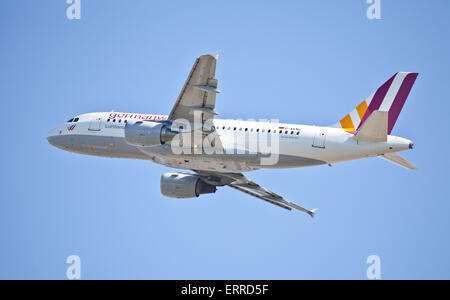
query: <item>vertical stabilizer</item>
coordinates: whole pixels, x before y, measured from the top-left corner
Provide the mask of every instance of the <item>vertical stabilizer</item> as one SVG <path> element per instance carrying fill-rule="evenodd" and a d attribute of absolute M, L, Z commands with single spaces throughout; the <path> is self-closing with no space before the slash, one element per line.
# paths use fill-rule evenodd
<path fill-rule="evenodd" d="M 403 72 L 399 72 L 393 76 L 386 82 L 373 94 L 368 98 L 360 103 L 353 111 L 348 114 L 338 123 L 334 126 L 343 128 L 346 132 L 354 133 L 362 126 L 375 111 L 388 112 L 388 118 L 387 133 L 391 134 L 393 128 L 419 73 Z"/>

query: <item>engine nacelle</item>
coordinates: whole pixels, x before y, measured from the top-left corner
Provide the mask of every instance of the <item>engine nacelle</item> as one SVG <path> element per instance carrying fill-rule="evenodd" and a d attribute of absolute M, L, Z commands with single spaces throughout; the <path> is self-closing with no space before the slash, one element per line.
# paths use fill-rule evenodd
<path fill-rule="evenodd" d="M 176 134 L 166 127 L 166 125 L 161 123 L 148 121 L 139 121 L 134 123 L 128 122 L 125 127 L 125 138 L 126 142 L 132 145 L 141 146 L 156 146 L 161 145 L 171 140 Z"/>
<path fill-rule="evenodd" d="M 207 183 L 202 180 L 199 176 L 191 174 L 173 173 L 166 173 L 161 176 L 161 193 L 167 197 L 176 198 L 192 198 L 197 197 L 201 194 L 216 193 L 216 187 Z"/>

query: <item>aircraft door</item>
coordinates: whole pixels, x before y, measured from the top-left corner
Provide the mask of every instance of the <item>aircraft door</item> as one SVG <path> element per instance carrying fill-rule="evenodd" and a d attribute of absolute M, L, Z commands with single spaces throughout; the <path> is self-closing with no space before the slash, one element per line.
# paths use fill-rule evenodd
<path fill-rule="evenodd" d="M 101 125 L 102 119 L 100 117 L 96 117 L 90 121 L 89 128 L 90 131 L 100 131 L 101 129 Z"/>
<path fill-rule="evenodd" d="M 326 132 L 325 128 L 317 128 L 316 131 L 313 142 L 312 146 L 318 148 L 325 148 L 326 136 Z"/>

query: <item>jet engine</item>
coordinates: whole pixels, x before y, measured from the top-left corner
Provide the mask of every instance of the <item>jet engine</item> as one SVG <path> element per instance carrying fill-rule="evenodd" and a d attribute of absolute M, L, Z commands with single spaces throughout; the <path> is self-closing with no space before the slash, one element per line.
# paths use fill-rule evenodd
<path fill-rule="evenodd" d="M 156 146 L 161 145 L 172 140 L 177 133 L 170 130 L 165 124 L 156 122 L 146 121 L 139 121 L 134 123 L 128 122 L 125 127 L 125 138 L 126 142 L 132 145 L 139 146 Z"/>
<path fill-rule="evenodd" d="M 216 186 L 209 184 L 205 182 L 198 176 L 193 174 L 173 173 L 164 173 L 161 178 L 161 193 L 167 197 L 176 198 L 192 198 L 197 197 L 201 194 L 216 193 Z"/>

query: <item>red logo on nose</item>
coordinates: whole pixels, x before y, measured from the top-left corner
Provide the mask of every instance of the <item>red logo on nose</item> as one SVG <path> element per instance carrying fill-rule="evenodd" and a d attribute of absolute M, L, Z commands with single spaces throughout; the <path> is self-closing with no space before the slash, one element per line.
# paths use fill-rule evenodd
<path fill-rule="evenodd" d="M 76 126 L 77 125 L 70 125 L 72 126 L 68 126 L 67 129 L 68 131 L 72 131 Z"/>

